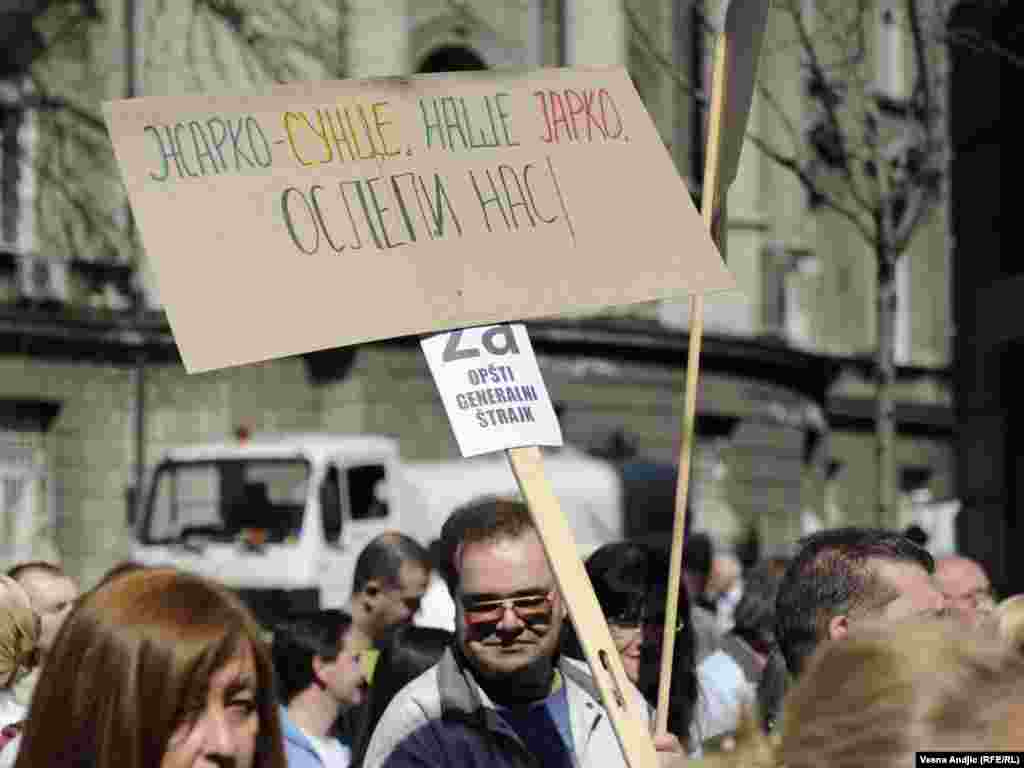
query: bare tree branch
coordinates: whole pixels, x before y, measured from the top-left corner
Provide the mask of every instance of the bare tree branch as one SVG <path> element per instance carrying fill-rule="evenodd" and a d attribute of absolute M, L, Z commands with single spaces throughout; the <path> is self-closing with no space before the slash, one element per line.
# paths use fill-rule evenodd
<path fill-rule="evenodd" d="M 798 6 L 797 0 L 788 0 L 784 4 L 792 19 L 805 53 L 807 66 L 810 70 L 812 80 L 811 85 L 823 90 L 817 95 L 816 100 L 824 110 L 827 118 L 826 123 L 830 131 L 838 138 L 843 136 L 837 111 L 837 102 L 833 98 L 832 84 L 828 78 L 803 17 L 802 11 Z M 848 162 L 844 162 L 843 167 L 849 172 Z"/>
<path fill-rule="evenodd" d="M 868 90 L 864 77 L 859 73 L 864 73 L 868 47 L 866 37 L 865 22 L 873 6 L 868 0 L 859 0 L 852 23 L 856 33 L 856 51 L 851 67 L 845 74 L 849 89 L 854 88 L 865 94 Z M 865 139 L 863 146 L 866 151 L 862 154 L 856 151 L 850 141 L 848 133 L 844 143 L 847 153 L 851 160 L 856 161 L 855 167 L 851 167 L 845 176 L 850 195 L 864 212 L 870 213 L 876 205 L 869 192 L 861 188 L 861 180 L 865 180 L 862 173 L 868 161 L 873 155 L 872 144 Z M 863 124 L 865 121 L 863 117 L 859 122 Z"/>
<path fill-rule="evenodd" d="M 698 89 L 684 76 L 678 70 L 673 62 L 661 51 L 659 46 L 655 45 L 650 35 L 629 4 L 625 2 L 624 7 L 631 29 L 640 39 L 646 52 L 654 58 L 663 73 L 669 77 L 680 91 L 696 98 L 700 104 L 706 105 L 707 97 L 704 91 Z"/>
<path fill-rule="evenodd" d="M 757 88 L 759 94 L 763 100 L 770 108 L 783 125 L 792 142 L 794 153 L 798 148 L 803 142 L 803 133 L 794 122 L 773 91 L 759 82 Z"/>
<path fill-rule="evenodd" d="M 929 65 L 917 0 L 906 0 L 906 9 L 911 32 L 912 48 L 916 69 L 912 95 L 912 108 L 916 108 L 917 112 L 914 116 L 920 123 L 924 131 L 926 147 L 931 147 L 934 140 L 933 124 L 935 119 L 932 95 L 932 84 Z"/>
<path fill-rule="evenodd" d="M 202 89 L 202 69 L 198 57 L 195 40 L 197 30 L 201 16 L 194 8 L 190 15 L 188 27 L 185 37 L 186 43 L 186 59 L 188 63 L 193 82 L 197 88 Z M 217 51 L 213 47 L 211 53 L 215 54 L 211 57 L 216 62 L 221 63 L 220 57 L 215 55 Z"/>
<path fill-rule="evenodd" d="M 62 199 L 72 213 L 76 214 L 75 219 L 84 227 L 86 236 L 98 236 L 102 244 L 112 247 L 117 243 L 110 233 L 118 231 L 120 226 L 111 212 L 104 211 L 96 205 L 95 196 L 87 189 L 75 190 L 73 183 L 69 182 L 67 175 L 58 173 L 50 163 L 34 163 L 33 167 L 38 175 L 39 181 L 45 183 L 48 190 Z M 69 236 L 66 244 L 73 255 L 77 253 L 76 242 L 77 238 Z M 68 229 L 72 224 L 70 216 L 65 216 L 64 227 L 65 234 L 74 231 Z M 58 131 L 59 138 L 63 131 Z"/>
<path fill-rule="evenodd" d="M 208 15 L 201 15 L 197 12 L 195 16 L 201 19 L 205 38 L 205 47 L 212 55 L 210 56 L 216 69 L 216 72 L 219 78 L 226 81 L 230 76 L 227 68 L 227 64 L 223 56 L 218 55 L 218 47 L 217 30 L 212 18 Z M 249 59 L 245 56 L 244 60 L 247 64 Z"/>
<path fill-rule="evenodd" d="M 45 42 L 46 48 L 53 48 L 69 42 L 81 43 L 83 27 L 100 21 L 102 17 L 99 11 L 93 3 L 86 3 L 84 8 L 79 8 L 78 12 L 64 4 L 60 5 L 59 10 L 65 13 L 66 19 Z M 80 6 L 84 4 L 74 3 Z"/>
<path fill-rule="evenodd" d="M 1024 69 L 1024 58 L 989 38 L 981 36 L 973 30 L 959 29 L 949 31 L 943 38 L 946 43 L 952 46 L 962 46 L 978 52 L 988 53 L 996 56 L 1019 68 Z"/>
<path fill-rule="evenodd" d="M 38 110 L 43 112 L 58 111 L 66 112 L 85 127 L 106 137 L 107 127 L 98 114 L 84 107 L 78 105 L 65 98 L 55 96 L 48 91 L 46 84 L 33 73 L 30 77 L 34 94 L 27 96 L 22 103 L 24 108 Z"/>
<path fill-rule="evenodd" d="M 921 224 L 935 209 L 934 199 L 920 185 L 911 185 L 906 200 L 907 207 L 896 226 L 890 233 L 891 246 L 897 257 L 908 248 L 911 241 L 919 229 Z"/>
<path fill-rule="evenodd" d="M 768 143 L 756 135 L 748 133 L 747 138 L 767 157 L 779 166 L 788 170 L 797 178 L 807 191 L 809 195 L 813 195 L 823 206 L 832 210 L 847 219 L 856 229 L 868 245 L 874 247 L 877 242 L 877 238 L 871 229 L 860 220 L 855 211 L 847 207 L 821 189 L 821 185 L 797 162 L 795 158 L 783 155 Z"/>
<path fill-rule="evenodd" d="M 123 200 L 105 126 L 97 103 L 90 102 L 91 87 L 82 87 L 97 78 L 118 78 L 104 52 L 95 49 L 90 29 L 106 21 L 96 0 L 41 0 L 30 22 L 45 44 L 32 48 L 25 72 L 26 85 L 15 93 L 15 103 L 6 107 L 35 113 L 35 141 L 4 158 L 31 171 L 36 179 L 36 234 L 47 249 L 102 259 L 112 252 L 132 253 L 137 247 L 133 230 L 124 224 Z M 204 89 L 213 82 L 249 84 L 311 76 L 304 68 L 307 62 L 318 72 L 337 72 L 337 47 L 346 4 L 332 0 L 299 3 L 288 0 L 153 0 L 145 16 L 143 73 L 174 74 L 186 87 Z"/>

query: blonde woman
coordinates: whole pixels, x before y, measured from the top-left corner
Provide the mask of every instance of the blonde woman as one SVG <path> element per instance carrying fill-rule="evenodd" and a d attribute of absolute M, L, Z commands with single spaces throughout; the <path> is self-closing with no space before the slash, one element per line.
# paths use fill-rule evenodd
<path fill-rule="evenodd" d="M 855 765 L 913 766 L 915 750 L 1024 750 L 1024 732 L 1017 728 L 1024 713 L 1024 658 L 1008 653 L 1001 643 L 976 633 L 965 633 L 943 620 L 910 620 L 883 628 L 865 629 L 819 648 L 806 672 L 785 699 L 779 759 L 788 768 Z"/>
<path fill-rule="evenodd" d="M 1024 658 L 1024 594 L 1017 594 L 1004 599 L 998 606 L 995 612 L 995 616 L 999 635 L 1006 644 Z"/>
<path fill-rule="evenodd" d="M 678 762 L 678 768 L 908 768 L 915 766 L 915 752 L 924 750 L 957 751 L 969 750 L 1012 751 L 1024 749 L 1024 659 L 1010 652 L 993 637 L 959 631 L 951 622 L 934 619 L 919 619 L 861 629 L 843 639 L 824 643 L 812 657 L 795 686 L 786 695 L 780 727 L 769 737 L 760 732 L 749 712 L 741 724 L 733 751 L 709 754 L 701 761 Z"/>
<path fill-rule="evenodd" d="M 35 666 L 38 658 L 38 645 L 41 629 L 39 617 L 32 610 L 29 597 L 19 583 L 7 576 L 0 576 L 0 768 L 12 765 L 17 754 L 21 724 L 25 717 L 25 708 L 15 700 L 14 685 Z"/>

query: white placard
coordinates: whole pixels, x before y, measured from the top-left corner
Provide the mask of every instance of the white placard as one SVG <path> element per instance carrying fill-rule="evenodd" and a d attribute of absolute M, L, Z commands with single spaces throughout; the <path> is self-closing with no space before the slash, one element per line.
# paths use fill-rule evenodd
<path fill-rule="evenodd" d="M 512 448 L 530 446 L 561 446 L 563 442 L 560 427 L 542 377 L 524 324 L 502 324 L 462 329 L 434 335 L 421 341 L 421 346 L 438 389 L 461 454 L 466 457 Z"/>

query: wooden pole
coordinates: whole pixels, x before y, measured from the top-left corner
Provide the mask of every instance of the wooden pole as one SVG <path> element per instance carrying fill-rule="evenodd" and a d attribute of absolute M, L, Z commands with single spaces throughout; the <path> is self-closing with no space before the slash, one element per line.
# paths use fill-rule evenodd
<path fill-rule="evenodd" d="M 690 298 L 690 322 L 684 410 L 668 585 L 656 714 L 655 735 L 664 735 L 667 731 L 668 708 L 678 611 L 678 596 L 681 576 L 691 458 L 695 429 L 697 388 L 703 321 L 703 296 L 696 292 Z M 705 226 L 714 234 L 714 215 L 718 201 L 720 140 L 727 79 L 727 39 L 725 33 L 718 36 L 715 53 L 703 184 L 702 189 L 701 212 Z M 676 734 L 681 740 L 688 734 Z"/>
<path fill-rule="evenodd" d="M 658 758 L 650 732 L 645 727 L 631 692 L 633 688 L 626 675 L 591 583 L 581 560 L 570 528 L 544 471 L 540 449 L 536 447 L 507 449 L 506 454 L 544 546 L 546 554 L 603 702 L 630 768 L 658 768 Z"/>

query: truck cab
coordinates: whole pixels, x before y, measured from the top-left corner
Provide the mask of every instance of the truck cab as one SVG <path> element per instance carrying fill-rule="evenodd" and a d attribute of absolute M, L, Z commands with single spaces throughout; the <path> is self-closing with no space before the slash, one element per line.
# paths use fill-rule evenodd
<path fill-rule="evenodd" d="M 453 509 L 483 495 L 516 496 L 519 489 L 504 454 L 437 462 L 402 462 L 397 439 L 384 436 L 316 433 L 249 437 L 170 449 L 156 464 L 135 516 L 131 559 L 146 566 L 170 566 L 209 577 L 235 590 L 265 625 L 295 612 L 346 605 L 350 597 L 355 561 L 367 543 L 385 530 L 399 530 L 426 546 L 439 536 L 442 524 Z M 621 480 L 610 464 L 567 447 L 547 452 L 545 469 L 575 536 L 581 556 L 623 535 Z"/>
<path fill-rule="evenodd" d="M 324 606 L 341 606 L 348 600 L 355 558 L 369 540 L 386 529 L 402 528 L 396 514 L 403 504 L 391 491 L 398 476 L 398 442 L 387 437 L 351 435 L 331 436 L 317 434 L 254 438 L 171 449 L 155 467 L 137 519 L 132 558 L 143 565 L 169 565 L 210 577 L 236 590 L 261 620 Z"/>

